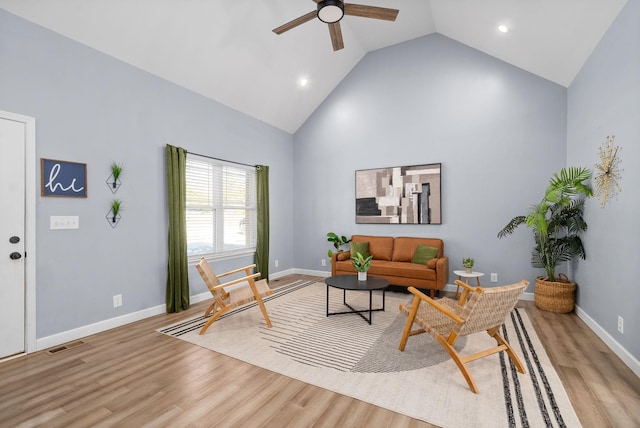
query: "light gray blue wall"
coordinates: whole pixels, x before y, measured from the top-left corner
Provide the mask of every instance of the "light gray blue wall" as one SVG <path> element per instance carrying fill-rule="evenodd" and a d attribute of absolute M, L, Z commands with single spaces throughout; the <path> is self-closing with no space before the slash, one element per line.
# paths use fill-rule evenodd
<path fill-rule="evenodd" d="M 640 186 L 640 101 L 640 1 L 629 1 L 569 88 L 568 95 L 568 132 L 567 157 L 570 164 L 592 167 L 598 160 L 598 150 L 607 135 L 615 135 L 615 143 L 621 147 L 622 193 L 602 209 L 596 199 L 589 199 L 585 213 L 589 228 L 584 238 L 588 259 L 575 264 L 575 276 L 578 286 L 577 304 L 636 358 L 640 360 L 640 298 L 637 275 L 640 264 L 640 254 L 637 249 L 640 236 L 640 200 L 637 190 Z M 624 318 L 625 332 L 621 335 L 617 330 L 617 318 L 620 314 Z"/>
<path fill-rule="evenodd" d="M 322 270 L 320 262 L 330 247 L 325 236 L 329 230 L 344 235 L 360 234 L 437 237 L 443 238 L 452 271 L 461 268 L 461 258 L 475 257 L 475 269 L 487 273 L 496 272 L 500 283 L 511 283 L 526 277 L 533 285 L 536 276 L 544 272 L 530 267 L 530 254 L 533 243 L 532 233 L 524 228 L 511 237 L 501 240 L 496 237 L 498 231 L 514 216 L 526 213 L 530 205 L 540 200 L 551 174 L 566 165 L 566 89 L 440 35 L 431 35 L 370 53 L 360 62 L 295 135 L 295 267 Z M 442 225 L 371 225 L 355 224 L 354 170 L 442 162 Z M 488 274 L 483 283 L 490 286 Z"/>
<path fill-rule="evenodd" d="M 292 136 L 286 133 L 68 39 L 0 10 L 0 109 L 37 118 L 37 159 L 42 157 L 88 163 L 88 199 L 37 198 L 37 334 L 38 338 L 163 304 L 165 300 L 167 222 L 164 148 L 167 143 L 184 147 L 194 152 L 251 164 L 260 163 L 270 165 L 272 253 L 280 259 L 280 270 L 293 268 L 292 245 Z M 105 183 L 113 160 L 124 164 L 122 186 L 116 196 L 123 201 L 122 219 L 114 230 L 104 219 L 114 196 Z M 79 215 L 81 229 L 62 231 L 48 230 L 50 215 Z M 193 269 L 191 275 L 192 295 L 207 290 Z M 250 260 L 218 262 L 213 268 L 237 267 Z M 113 309 L 112 295 L 123 294 L 123 307 Z"/>

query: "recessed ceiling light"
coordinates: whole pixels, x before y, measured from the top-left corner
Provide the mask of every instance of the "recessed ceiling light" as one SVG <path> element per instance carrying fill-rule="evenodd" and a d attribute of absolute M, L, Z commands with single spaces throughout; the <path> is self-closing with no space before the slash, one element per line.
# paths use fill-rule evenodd
<path fill-rule="evenodd" d="M 299 86 L 303 87 L 307 86 L 309 82 L 307 78 L 300 78 L 298 82 Z"/>
<path fill-rule="evenodd" d="M 509 32 L 509 28 L 505 25 L 499 25 L 498 28 L 499 31 L 503 33 L 505 33 Z"/>

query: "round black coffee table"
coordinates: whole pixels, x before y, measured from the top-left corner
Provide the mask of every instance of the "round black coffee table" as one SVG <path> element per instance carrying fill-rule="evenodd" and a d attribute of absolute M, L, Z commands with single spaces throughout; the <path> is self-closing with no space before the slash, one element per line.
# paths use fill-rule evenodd
<path fill-rule="evenodd" d="M 387 280 L 377 277 L 368 275 L 366 281 L 359 281 L 357 275 L 339 275 L 326 278 L 325 282 L 327 286 L 326 316 L 353 313 L 357 314 L 371 325 L 372 311 L 385 311 L 385 290 L 389 284 Z M 369 308 L 365 310 L 356 310 L 346 302 L 346 290 L 365 291 L 369 291 Z M 329 312 L 329 288 L 331 287 L 343 290 L 343 304 L 348 307 L 351 311 L 335 312 Z M 382 290 L 382 308 L 372 308 L 372 292 L 375 290 Z M 368 319 L 362 314 L 367 312 L 370 314 Z"/>

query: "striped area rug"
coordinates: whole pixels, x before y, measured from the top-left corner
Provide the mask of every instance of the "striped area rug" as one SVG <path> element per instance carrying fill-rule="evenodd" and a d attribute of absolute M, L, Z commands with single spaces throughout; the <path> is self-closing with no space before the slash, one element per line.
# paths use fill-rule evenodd
<path fill-rule="evenodd" d="M 204 335 L 197 334 L 207 318 L 198 317 L 158 330 L 163 333 L 293 378 L 346 395 L 443 427 L 579 427 L 580 423 L 554 370 L 524 310 L 516 308 L 503 328 L 503 334 L 513 345 L 527 369 L 527 374 L 519 374 L 503 353 L 484 358 L 470 364 L 470 370 L 480 391 L 477 395 L 470 391 L 461 373 L 440 345 L 427 334 L 410 337 L 404 353 L 397 349 L 406 318 L 398 312 L 398 305 L 412 299 L 408 294 L 387 292 L 385 312 L 374 312 L 372 326 L 355 314 L 326 316 L 327 288 L 324 283 L 299 281 L 277 289 L 264 301 L 274 328 L 267 328 L 255 304 L 247 305 L 227 314 L 213 324 Z M 460 339 L 457 347 L 464 355 L 492 346 L 489 335 L 478 334 Z M 329 312 L 344 311 L 342 290 L 329 288 Z M 347 302 L 358 309 L 368 308 L 368 293 L 347 291 Z M 374 292 L 374 308 L 382 305 L 382 292 Z"/>

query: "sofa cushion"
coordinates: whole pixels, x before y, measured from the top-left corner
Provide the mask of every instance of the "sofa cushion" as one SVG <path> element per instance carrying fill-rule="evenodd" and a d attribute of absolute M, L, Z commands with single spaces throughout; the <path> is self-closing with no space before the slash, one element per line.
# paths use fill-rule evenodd
<path fill-rule="evenodd" d="M 422 264 L 426 265 L 428 261 L 435 258 L 439 250 L 436 248 L 420 244 L 419 243 L 416 249 L 412 258 L 412 263 Z"/>
<path fill-rule="evenodd" d="M 436 269 L 437 264 L 438 260 L 437 258 L 431 258 L 427 263 L 427 267 L 430 269 Z"/>
<path fill-rule="evenodd" d="M 398 262 L 373 260 L 369 269 L 368 274 L 373 275 L 413 278 L 427 280 L 436 280 L 436 271 L 433 269 L 429 269 L 426 265 L 416 264 L 409 262 Z"/>
<path fill-rule="evenodd" d="M 338 261 L 341 261 L 350 259 L 350 252 L 339 252 L 336 257 Z"/>
<path fill-rule="evenodd" d="M 426 238 L 404 237 L 396 237 L 393 246 L 393 256 L 391 260 L 402 262 L 411 262 L 418 245 L 423 245 L 439 249 L 436 257 L 443 257 L 443 241 L 436 238 Z"/>
<path fill-rule="evenodd" d="M 369 241 L 353 242 L 353 240 L 350 244 L 350 251 L 351 257 L 357 257 L 357 253 L 361 254 L 363 258 L 366 258 L 370 256 L 369 247 Z"/>
<path fill-rule="evenodd" d="M 378 236 L 353 235 L 351 241 L 352 242 L 369 242 L 369 253 L 373 258 L 375 260 L 391 260 L 394 247 L 394 237 Z"/>

